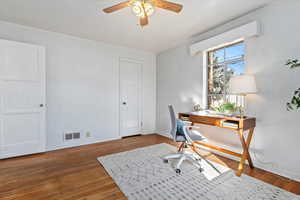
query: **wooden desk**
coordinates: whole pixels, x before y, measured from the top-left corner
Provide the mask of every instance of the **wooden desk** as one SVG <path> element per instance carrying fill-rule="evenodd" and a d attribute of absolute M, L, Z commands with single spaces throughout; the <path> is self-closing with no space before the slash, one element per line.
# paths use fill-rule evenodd
<path fill-rule="evenodd" d="M 215 115 L 209 115 L 202 112 L 194 112 L 190 113 L 179 113 L 179 119 L 192 122 L 192 124 L 202 124 L 209 125 L 229 129 L 234 131 L 238 134 L 241 144 L 243 148 L 243 153 L 238 153 L 222 148 L 215 146 L 202 142 L 194 142 L 197 144 L 228 154 L 241 158 L 236 174 L 239 177 L 242 173 L 244 168 L 244 164 L 247 159 L 250 167 L 250 168 L 254 168 L 254 166 L 249 152 L 249 148 L 256 124 L 256 118 L 247 117 L 243 119 L 234 117 L 226 117 Z M 238 124 L 238 128 L 232 128 L 224 127 L 222 123 L 226 120 L 230 120 L 234 121 Z M 246 130 L 249 132 L 246 141 L 244 135 Z"/>

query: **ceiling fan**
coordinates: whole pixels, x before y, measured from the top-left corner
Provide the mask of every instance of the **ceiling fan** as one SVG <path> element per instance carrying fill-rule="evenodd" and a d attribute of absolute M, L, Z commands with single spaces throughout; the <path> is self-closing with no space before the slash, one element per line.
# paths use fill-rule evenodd
<path fill-rule="evenodd" d="M 182 10 L 183 6 L 179 4 L 163 0 L 129 0 L 120 3 L 116 5 L 103 9 L 104 13 L 111 13 L 124 8 L 127 7 L 131 7 L 133 12 L 138 18 L 139 16 L 140 24 L 142 27 L 148 25 L 149 21 L 148 22 L 148 17 L 152 15 L 155 11 L 155 7 L 160 8 L 178 13 Z"/>

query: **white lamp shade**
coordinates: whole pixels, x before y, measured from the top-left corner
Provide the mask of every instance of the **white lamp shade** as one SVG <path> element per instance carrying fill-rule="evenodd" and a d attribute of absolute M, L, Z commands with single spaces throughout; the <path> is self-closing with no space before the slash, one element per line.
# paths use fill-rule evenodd
<path fill-rule="evenodd" d="M 242 95 L 258 93 L 257 92 L 255 77 L 250 75 L 240 75 L 231 77 L 229 83 L 229 93 L 234 94 L 240 94 Z"/>

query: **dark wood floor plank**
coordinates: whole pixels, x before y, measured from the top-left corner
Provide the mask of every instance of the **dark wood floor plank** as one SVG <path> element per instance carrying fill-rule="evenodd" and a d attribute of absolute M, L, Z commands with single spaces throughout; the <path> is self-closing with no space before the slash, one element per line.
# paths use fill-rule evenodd
<path fill-rule="evenodd" d="M 3 200 L 99 200 L 103 199 L 122 200 L 126 199 L 123 194 L 105 170 L 95 158 L 102 156 L 130 150 L 155 144 L 163 143 L 168 143 L 174 145 L 178 145 L 167 138 L 154 134 L 150 135 L 140 136 L 89 145 L 67 149 L 54 151 L 41 154 L 3 160 L 0 161 L 0 199 Z M 246 166 L 245 173 L 256 178 L 300 195 L 300 183 L 259 169 L 252 170 Z M 223 164 L 233 169 L 236 169 L 238 162 L 212 154 L 205 156 L 210 160 Z"/>

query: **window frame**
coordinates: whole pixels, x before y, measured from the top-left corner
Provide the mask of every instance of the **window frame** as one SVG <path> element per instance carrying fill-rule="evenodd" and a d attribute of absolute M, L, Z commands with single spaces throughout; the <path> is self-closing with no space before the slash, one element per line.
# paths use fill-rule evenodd
<path fill-rule="evenodd" d="M 208 84 L 209 78 L 209 68 L 212 66 L 216 65 L 216 63 L 211 63 L 210 62 L 209 54 L 212 52 L 219 51 L 217 50 L 225 49 L 232 46 L 243 43 L 245 46 L 245 41 L 243 40 L 239 40 L 234 42 L 218 46 L 219 47 L 209 49 L 209 50 L 203 52 L 203 67 L 204 65 L 203 72 L 203 81 L 204 79 L 203 88 L 203 101 L 204 109 L 210 109 L 209 100 L 209 96 L 219 96 L 217 95 L 223 96 L 224 99 L 226 99 L 226 97 L 230 95 L 230 94 L 225 91 L 220 94 L 215 94 L 209 93 L 209 82 Z M 232 63 L 239 62 L 244 62 L 246 65 L 245 54 L 244 56 L 240 58 L 236 58 L 228 60 L 218 63 L 217 64 L 224 66 L 226 69 L 227 67 L 227 65 Z M 238 98 L 239 100 L 239 95 L 235 95 L 237 100 Z M 224 52 L 224 58 L 226 58 L 226 52 Z"/>

